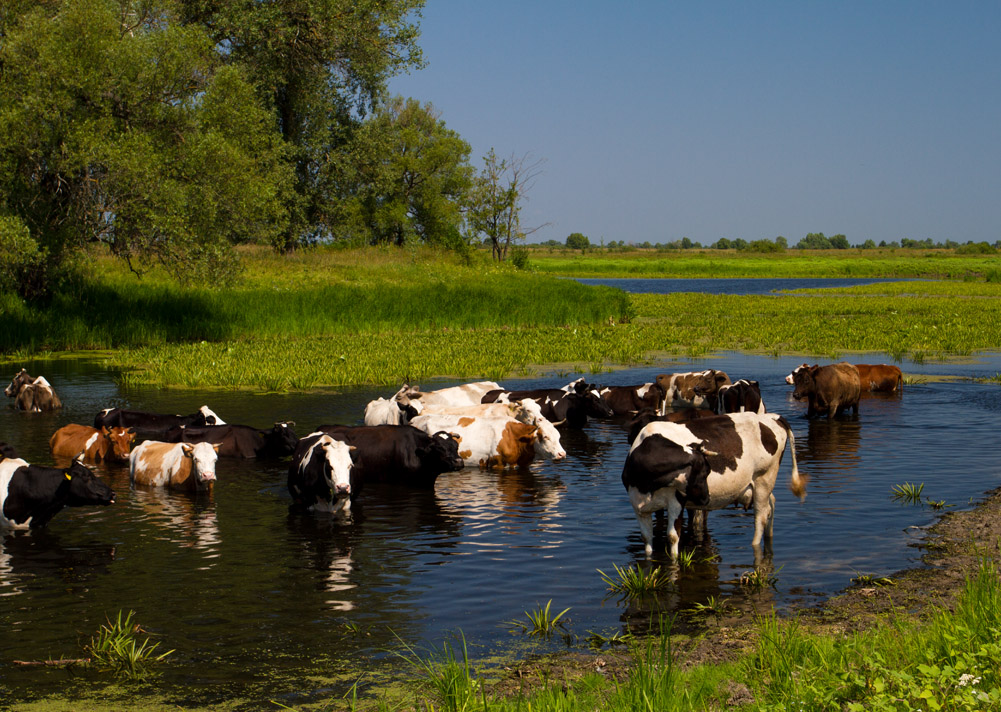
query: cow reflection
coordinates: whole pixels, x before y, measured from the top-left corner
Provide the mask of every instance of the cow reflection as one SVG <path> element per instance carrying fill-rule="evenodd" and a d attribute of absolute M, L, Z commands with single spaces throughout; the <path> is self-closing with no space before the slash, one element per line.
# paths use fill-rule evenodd
<path fill-rule="evenodd" d="M 498 519 L 505 524 L 538 520 L 537 528 L 549 530 L 560 529 L 562 525 L 559 520 L 559 506 L 567 487 L 557 478 L 542 476 L 531 469 L 521 469 L 502 473 L 467 470 L 439 480 L 436 490 L 445 508 L 470 519 L 494 521 Z"/>
<path fill-rule="evenodd" d="M 808 432 L 804 445 L 803 440 L 797 442 L 797 456 L 799 465 L 813 477 L 826 472 L 837 472 L 848 477 L 854 477 L 860 466 L 859 448 L 861 437 L 861 422 L 856 419 L 813 419 L 808 422 Z"/>
<path fill-rule="evenodd" d="M 308 570 L 316 573 L 312 577 L 315 590 L 328 594 L 324 601 L 327 607 L 336 611 L 350 611 L 356 608 L 354 594 L 349 593 L 359 585 L 352 579 L 355 569 L 350 542 L 343 524 L 334 518 L 306 517 L 292 515 L 288 521 L 288 544 L 303 552 Z"/>
<path fill-rule="evenodd" d="M 183 547 L 195 549 L 205 553 L 205 559 L 213 559 L 219 556 L 219 550 L 221 539 L 215 507 L 211 493 L 195 494 L 180 492 L 173 492 L 157 489 L 135 488 L 133 492 L 133 499 L 142 509 L 146 518 L 166 533 L 166 539 Z M 206 563 L 206 568 L 211 567 L 212 563 Z"/>
<path fill-rule="evenodd" d="M 74 541 L 67 545 L 59 536 L 46 528 L 26 531 L 10 532 L 0 537 L 0 597 L 17 595 L 23 592 L 22 585 L 28 580 L 38 577 L 55 578 L 71 589 L 77 586 L 86 586 L 94 577 L 106 575 L 115 556 L 115 546 Z"/>

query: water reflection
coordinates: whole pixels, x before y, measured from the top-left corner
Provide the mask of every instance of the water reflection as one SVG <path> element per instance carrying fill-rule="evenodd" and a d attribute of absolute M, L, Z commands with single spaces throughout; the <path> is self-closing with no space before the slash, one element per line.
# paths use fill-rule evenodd
<path fill-rule="evenodd" d="M 204 563 L 198 570 L 209 570 L 220 553 L 221 536 L 212 492 L 194 493 L 165 491 L 159 488 L 133 488 L 132 493 L 132 505 L 141 508 L 143 519 L 155 525 L 160 531 L 160 538 L 185 548 L 190 548 L 201 552 Z"/>
<path fill-rule="evenodd" d="M 0 596 L 11 596 L 23 593 L 34 578 L 43 578 L 57 581 L 67 593 L 84 593 L 89 583 L 96 578 L 107 574 L 115 558 L 116 546 L 112 544 L 74 541 L 70 543 L 49 529 L 38 529 L 0 533 Z"/>

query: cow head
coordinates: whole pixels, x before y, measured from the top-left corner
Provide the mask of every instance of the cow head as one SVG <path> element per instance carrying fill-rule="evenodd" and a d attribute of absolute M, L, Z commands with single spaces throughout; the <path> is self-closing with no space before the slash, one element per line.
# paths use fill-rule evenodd
<path fill-rule="evenodd" d="M 5 388 L 4 393 L 9 397 L 15 397 L 19 394 L 23 387 L 34 382 L 34 378 L 30 376 L 24 368 L 22 368 L 19 373 L 14 376 L 10 384 Z"/>
<path fill-rule="evenodd" d="M 819 370 L 819 366 L 814 366 L 810 367 L 804 365 L 804 367 L 797 368 L 793 373 L 794 378 L 793 382 L 794 386 L 793 398 L 797 400 L 808 399 L 810 394 L 816 392 L 816 384 L 814 378 L 815 374 Z"/>
<path fill-rule="evenodd" d="M 432 435 L 426 443 L 417 447 L 416 454 L 422 465 L 422 469 L 434 474 L 457 471 L 462 469 L 464 463 L 459 454 L 459 441 L 455 435 L 445 431 L 438 431 Z"/>
<path fill-rule="evenodd" d="M 81 462 L 82 455 L 77 457 L 67 469 L 63 471 L 64 481 L 61 485 L 68 488 L 68 494 L 65 502 L 67 506 L 102 505 L 109 505 L 115 502 L 115 492 L 106 484 L 96 477 L 92 471 Z"/>
<path fill-rule="evenodd" d="M 583 398 L 586 414 L 591 417 L 604 418 L 609 418 L 615 414 L 609 405 L 605 402 L 600 392 L 600 387 L 596 385 L 586 383 L 582 377 L 563 388 L 569 392 Z"/>
<path fill-rule="evenodd" d="M 692 451 L 690 471 L 686 478 L 685 497 L 685 503 L 695 507 L 707 507 L 710 500 L 710 494 L 707 480 L 711 470 L 708 457 L 718 454 L 704 448 L 704 443 L 696 443 L 691 446 Z"/>
<path fill-rule="evenodd" d="M 199 409 L 197 418 L 191 424 L 195 426 L 218 425 L 225 425 L 226 423 L 206 405 L 202 405 Z"/>
<path fill-rule="evenodd" d="M 218 456 L 219 444 L 202 442 L 194 444 L 186 443 L 181 444 L 183 456 L 192 459 L 192 467 L 196 480 L 196 484 L 199 489 L 211 487 L 216 479 L 215 469 Z"/>
<path fill-rule="evenodd" d="M 805 363 L 800 366 L 796 367 L 792 372 L 785 377 L 786 383 L 790 385 L 794 385 L 795 375 L 799 371 L 808 369 L 811 367 Z"/>
<path fill-rule="evenodd" d="M 298 440 L 292 428 L 295 424 L 294 421 L 281 421 L 274 424 L 272 429 L 266 436 L 270 451 L 277 456 L 283 457 L 290 455 L 295 451 Z"/>
<path fill-rule="evenodd" d="M 534 436 L 535 441 L 534 444 L 536 454 L 541 457 L 547 457 L 557 461 L 566 457 L 566 451 L 561 445 L 559 432 L 549 420 L 543 418 L 539 420 L 534 424 L 536 428 Z"/>
<path fill-rule="evenodd" d="M 135 429 L 131 428 L 104 426 L 101 431 L 111 447 L 111 451 L 104 457 L 107 459 L 121 461 L 128 460 L 136 434 Z"/>
<path fill-rule="evenodd" d="M 692 388 L 696 395 L 709 396 L 716 394 L 721 386 L 730 384 L 731 380 L 725 372 L 711 369 L 700 373 L 693 374 L 695 378 Z"/>
<path fill-rule="evenodd" d="M 335 440 L 329 436 L 323 435 L 317 444 L 322 448 L 323 464 L 323 479 L 333 496 L 334 500 L 345 500 L 350 498 L 351 492 L 350 470 L 353 464 L 351 454 L 356 448 L 341 441 Z"/>

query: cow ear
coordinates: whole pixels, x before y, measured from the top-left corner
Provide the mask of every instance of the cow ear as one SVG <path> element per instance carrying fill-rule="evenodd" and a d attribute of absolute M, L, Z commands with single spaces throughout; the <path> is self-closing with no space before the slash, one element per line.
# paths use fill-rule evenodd
<path fill-rule="evenodd" d="M 219 452 L 221 445 L 221 443 L 214 443 L 212 446 L 213 450 L 217 453 Z"/>
<path fill-rule="evenodd" d="M 74 462 L 82 464 L 85 456 L 85 451 L 82 451 L 75 456 L 74 461 Z"/>
<path fill-rule="evenodd" d="M 182 443 L 181 446 L 182 451 L 185 456 L 191 456 L 193 452 L 194 448 L 191 444 L 187 443 Z"/>
<path fill-rule="evenodd" d="M 101 429 L 105 436 L 110 437 L 112 434 L 112 428 L 109 426 L 105 426 Z"/>

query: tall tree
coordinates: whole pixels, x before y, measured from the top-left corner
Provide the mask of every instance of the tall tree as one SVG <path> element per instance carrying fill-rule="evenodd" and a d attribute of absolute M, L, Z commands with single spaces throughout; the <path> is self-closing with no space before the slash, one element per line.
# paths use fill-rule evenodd
<path fill-rule="evenodd" d="M 275 246 L 286 251 L 331 233 L 332 213 L 340 187 L 333 181 L 344 172 L 331 163 L 349 140 L 359 120 L 371 111 L 382 97 L 389 77 L 401 71 L 422 66 L 422 54 L 416 43 L 420 31 L 417 22 L 425 0 L 272 0 L 265 2 L 250 0 L 177 0 L 187 22 L 206 27 L 222 60 L 247 67 L 289 150 L 295 176 L 294 191 L 289 202 L 290 222 Z"/>
<path fill-rule="evenodd" d="M 24 242 L 22 230 L 16 242 L 34 264 L 41 260 L 51 277 L 78 248 L 91 241 L 102 241 L 138 270 L 157 260 L 182 277 L 225 274 L 232 241 L 271 240 L 286 226 L 284 188 L 291 183 L 274 127 L 240 68 L 223 66 L 203 28 L 176 24 L 166 5 L 122 0 L 67 0 L 61 3 L 43 3 L 14 17 L 4 16 L 0 55 L 0 213 L 13 217 L 28 230 L 34 248 Z"/>
<path fill-rule="evenodd" d="M 432 105 L 395 96 L 377 109 L 374 115 L 361 126 L 348 146 L 351 157 L 336 162 L 347 169 L 336 181 L 344 190 L 339 197 L 339 214 L 331 228 L 334 236 L 374 243 L 390 243 L 400 245 L 413 241 L 448 245 L 457 238 L 463 218 L 463 208 L 472 181 L 473 169 L 468 160 L 471 148 L 457 133 L 447 128 Z"/>
<path fill-rule="evenodd" d="M 512 243 L 521 241 L 547 224 L 527 228 L 521 225 L 521 209 L 529 191 L 540 174 L 543 160 L 532 161 L 528 154 L 518 157 L 512 156 L 507 159 L 498 159 L 493 147 L 484 158 L 484 167 L 474 183 L 467 220 L 470 231 L 475 235 L 482 235 L 485 241 L 489 243 L 495 260 L 503 262 Z"/>

